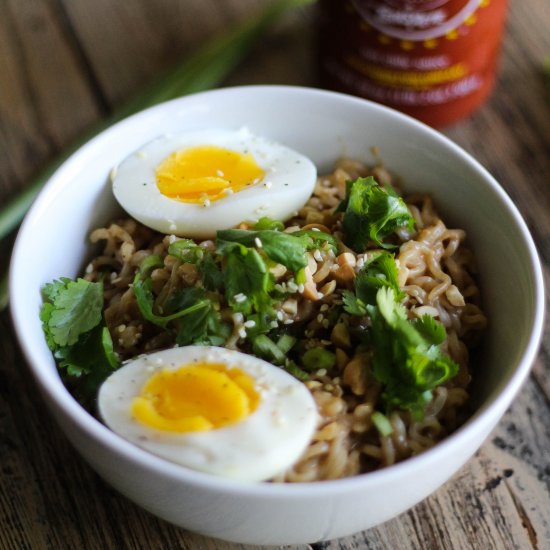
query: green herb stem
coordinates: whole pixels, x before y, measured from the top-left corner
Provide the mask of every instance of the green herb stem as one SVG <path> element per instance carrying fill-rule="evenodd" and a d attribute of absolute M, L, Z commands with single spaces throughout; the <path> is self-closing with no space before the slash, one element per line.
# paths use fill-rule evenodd
<path fill-rule="evenodd" d="M 121 119 L 153 105 L 185 95 L 207 90 L 220 84 L 252 49 L 254 45 L 279 18 L 292 9 L 310 4 L 314 0 L 276 0 L 258 15 L 246 21 L 235 28 L 214 38 L 174 69 L 166 74 L 119 110 L 100 122 L 65 150 L 37 174 L 27 187 L 0 209 L 0 240 L 4 238 L 19 225 L 43 185 L 64 161 L 82 145 L 99 133 Z M 7 283 L 5 274 L 0 283 L 0 312 L 7 303 Z"/>

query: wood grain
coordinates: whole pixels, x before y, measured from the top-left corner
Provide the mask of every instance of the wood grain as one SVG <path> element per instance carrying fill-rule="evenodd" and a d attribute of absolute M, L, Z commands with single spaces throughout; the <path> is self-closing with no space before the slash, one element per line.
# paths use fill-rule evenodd
<path fill-rule="evenodd" d="M 114 0 L 1 0 L 0 48 L 0 200 L 13 194 L 53 155 L 96 120 L 106 114 L 207 37 L 265 5 L 266 0 L 175 0 L 118 2 Z M 0 318 L 0 506 L 0 549 L 124 548 L 177 548 L 197 550 L 256 550 L 260 547 L 231 544 L 186 532 L 148 514 L 109 488 L 76 454 L 48 414 L 14 338 L 7 313 Z M 343 539 L 293 547 L 297 550 L 405 549 L 550 549 L 550 348 L 546 337 L 532 374 L 513 405 L 477 454 L 440 490 L 404 514 L 376 528 Z M 548 282 L 550 273 L 550 93 L 544 87 L 541 62 L 550 52 L 550 3 L 546 0 L 511 1 L 498 81 L 490 100 L 470 118 L 444 131 L 448 136 L 471 153 L 501 182 L 524 216 L 538 246 Z M 305 12 L 271 34 L 225 84 L 261 83 L 315 84 L 312 12 Z"/>

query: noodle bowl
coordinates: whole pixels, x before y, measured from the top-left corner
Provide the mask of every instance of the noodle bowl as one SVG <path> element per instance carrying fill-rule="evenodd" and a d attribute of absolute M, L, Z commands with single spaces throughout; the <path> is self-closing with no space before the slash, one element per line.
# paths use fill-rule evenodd
<path fill-rule="evenodd" d="M 156 516 L 189 530 L 239 543 L 273 545 L 302 544 L 345 536 L 374 526 L 400 514 L 440 487 L 476 452 L 512 402 L 527 377 L 536 356 L 544 324 L 544 294 L 542 270 L 532 238 L 516 207 L 500 186 L 480 164 L 444 136 L 396 112 L 362 100 L 319 90 L 275 86 L 228 88 L 187 97 L 152 108 L 115 125 L 79 150 L 55 173 L 30 210 L 17 237 L 10 268 L 10 306 L 16 334 L 44 400 L 73 446 L 101 477 L 122 494 Z M 330 171 L 337 156 L 363 159 L 370 146 L 377 144 L 387 166 L 402 177 L 407 194 L 429 193 L 447 226 L 464 228 L 476 255 L 484 310 L 491 324 L 484 333 L 479 353 L 470 366 L 475 369 L 473 382 L 469 387 L 471 413 L 465 423 L 433 448 L 394 465 L 363 475 L 313 483 L 243 483 L 198 472 L 170 463 L 122 439 L 85 410 L 74 398 L 60 379 L 52 353 L 46 344 L 38 312 L 42 304 L 41 289 L 48 281 L 61 276 L 75 278 L 90 259 L 89 235 L 94 228 L 105 227 L 120 214 L 107 183 L 111 167 L 162 132 L 211 127 L 213 120 L 221 127 L 233 128 L 243 124 L 308 156 L 321 170 Z M 137 249 L 148 247 L 151 241 L 163 248 L 167 246 L 138 229 Z M 437 390 L 430 406 L 436 411 L 450 395 Z M 390 418 L 399 433 L 407 432 L 406 424 Z M 430 437 L 430 431 L 418 425 L 415 436 Z M 376 455 L 380 446 L 369 442 L 364 445 Z M 112 256 L 108 261 L 121 276 L 120 266 Z M 309 450 L 314 453 L 326 446 L 321 440 Z M 369 416 L 369 409 L 360 409 L 355 414 Z"/>
<path fill-rule="evenodd" d="M 325 368 L 313 372 L 305 382 L 314 397 L 321 415 L 321 421 L 312 442 L 302 459 L 276 480 L 297 482 L 333 479 L 354 475 L 393 464 L 430 448 L 458 427 L 466 419 L 470 374 L 468 346 L 475 344 L 487 321 L 479 306 L 479 290 L 473 277 L 475 265 L 472 253 L 462 244 L 466 236 L 464 230 L 447 228 L 435 209 L 430 197 L 416 195 L 406 199 L 417 225 L 414 232 L 401 231 L 399 237 L 401 245 L 396 256 L 400 285 L 406 294 L 404 302 L 412 319 L 429 315 L 439 320 L 446 328 L 445 352 L 459 365 L 458 375 L 437 389 L 421 421 L 408 410 L 395 410 L 389 415 L 392 431 L 391 435 L 381 435 L 372 421 L 372 413 L 381 408 L 381 385 L 373 376 L 367 353 L 350 348 L 346 323 L 339 327 L 341 333 L 328 327 L 330 312 L 342 304 L 342 290 L 350 288 L 356 273 L 363 266 L 368 252 L 357 254 L 340 242 L 339 251 L 308 252 L 308 268 L 313 278 L 303 292 L 292 292 L 280 305 L 277 315 L 287 326 L 297 322 L 303 327 L 306 347 L 323 346 L 336 352 L 336 366 L 328 372 Z M 118 353 L 125 358 L 176 344 L 172 335 L 147 324 L 140 314 L 131 285 L 136 271 L 146 256 L 159 255 L 165 264 L 151 273 L 156 306 L 160 308 L 176 288 L 196 286 L 201 276 L 195 265 L 179 261 L 168 253 L 168 247 L 176 238 L 159 234 L 130 219 L 125 219 L 91 232 L 91 241 L 102 243 L 103 253 L 92 260 L 86 270 L 86 278 L 91 281 L 102 280 L 106 271 L 110 273 L 104 284 L 105 316 Z M 345 196 L 347 182 L 370 174 L 390 185 L 393 177 L 382 167 L 372 169 L 357 161 L 343 160 L 337 164 L 332 174 L 319 178 L 312 196 L 295 217 L 285 224 L 288 232 L 314 228 L 341 237 L 341 217 L 334 210 Z M 251 351 L 246 341 L 238 340 L 243 321 L 226 304 L 220 314 L 234 325 L 232 333 L 224 345 L 229 348 Z M 288 274 L 281 264 L 272 269 L 277 285 L 287 285 Z M 202 241 L 199 246 L 212 250 L 216 247 L 212 241 Z"/>

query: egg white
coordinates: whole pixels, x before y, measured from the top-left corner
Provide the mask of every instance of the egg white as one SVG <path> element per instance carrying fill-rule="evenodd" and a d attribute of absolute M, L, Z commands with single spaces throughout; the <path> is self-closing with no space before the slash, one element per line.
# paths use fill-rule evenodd
<path fill-rule="evenodd" d="M 224 348 L 203 346 L 190 346 L 170 349 L 143 355 L 126 363 L 103 383 L 99 391 L 98 406 L 100 415 L 108 427 L 127 440 L 156 455 L 173 462 L 196 470 L 230 478 L 249 481 L 267 480 L 284 471 L 298 460 L 308 445 L 316 429 L 318 414 L 313 397 L 305 385 L 280 368 L 250 355 Z M 229 368 L 239 368 L 255 380 L 255 388 L 260 396 L 260 403 L 252 413 L 238 423 L 209 431 L 180 433 L 157 430 L 140 423 L 132 417 L 131 404 L 149 378 L 158 371 L 166 369 L 177 370 L 183 365 L 197 362 L 223 363 Z"/>
<path fill-rule="evenodd" d="M 246 127 L 239 130 L 207 130 L 162 136 L 145 145 L 138 151 L 126 158 L 112 173 L 113 192 L 118 202 L 127 213 L 142 223 L 163 233 L 195 238 L 212 238 L 217 230 L 234 227 L 243 221 L 255 222 L 264 216 L 283 221 L 292 216 L 307 200 L 313 191 L 317 174 L 315 166 L 308 158 L 280 144 L 254 135 Z M 173 152 L 201 145 L 211 145 L 221 147 L 244 154 L 250 153 L 265 173 L 265 177 L 258 183 L 207 205 L 186 203 L 162 195 L 157 186 L 155 172 L 158 165 Z"/>

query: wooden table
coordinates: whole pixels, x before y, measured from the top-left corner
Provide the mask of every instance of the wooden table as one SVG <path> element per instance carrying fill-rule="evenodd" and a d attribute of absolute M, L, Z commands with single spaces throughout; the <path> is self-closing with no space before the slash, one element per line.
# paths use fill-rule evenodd
<path fill-rule="evenodd" d="M 3 0 L 0 21 L 0 195 L 6 201 L 52 156 L 127 97 L 206 38 L 263 6 L 267 0 L 179 0 L 118 2 L 114 0 Z M 115 548 L 173 548 L 223 550 L 251 548 L 213 540 L 168 525 L 143 511 L 108 487 L 75 453 L 47 413 L 15 341 L 7 312 L 0 319 L 0 549 Z M 545 341 L 530 379 L 493 433 L 473 459 L 444 487 L 409 511 L 379 527 L 340 540 L 294 547 L 330 550 L 360 548 L 385 549 L 550 549 L 550 346 Z M 544 57 L 550 54 L 550 0 L 516 0 L 511 2 L 501 68 L 496 90 L 487 104 L 469 119 L 446 130 L 446 134 L 471 153 L 500 181 L 525 217 L 540 250 L 546 273 L 550 268 L 550 92 L 545 88 L 541 68 Z M 310 11 L 305 11 L 271 33 L 226 84 L 268 83 L 315 84 Z M 10 247 L 2 245 L 3 267 L 7 265 Z"/>

